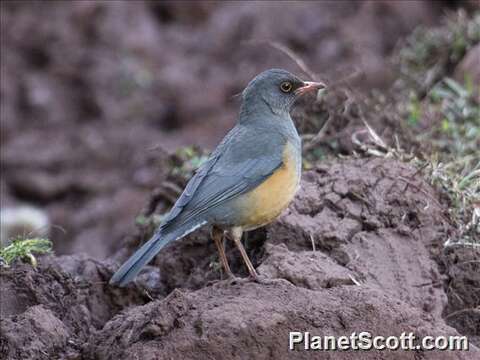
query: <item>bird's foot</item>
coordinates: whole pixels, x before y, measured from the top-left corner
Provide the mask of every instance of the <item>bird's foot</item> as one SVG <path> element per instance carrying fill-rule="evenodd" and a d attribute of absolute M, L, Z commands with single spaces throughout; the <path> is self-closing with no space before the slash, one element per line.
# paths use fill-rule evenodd
<path fill-rule="evenodd" d="M 223 279 L 221 280 L 225 280 L 228 284 L 232 285 L 238 283 L 239 278 L 235 276 L 232 272 L 227 272 L 225 275 L 227 276 Z"/>
<path fill-rule="evenodd" d="M 247 278 L 243 278 L 237 277 L 233 274 L 231 274 L 226 276 L 227 277 L 222 276 L 222 278 L 218 280 L 211 281 L 206 285 L 209 286 L 215 285 L 218 286 L 230 286 L 245 282 L 249 280 Z"/>
<path fill-rule="evenodd" d="M 250 281 L 256 282 L 256 283 L 264 285 L 270 284 L 276 280 L 265 276 L 257 274 L 253 275 L 255 276 L 250 275 L 249 277 Z"/>

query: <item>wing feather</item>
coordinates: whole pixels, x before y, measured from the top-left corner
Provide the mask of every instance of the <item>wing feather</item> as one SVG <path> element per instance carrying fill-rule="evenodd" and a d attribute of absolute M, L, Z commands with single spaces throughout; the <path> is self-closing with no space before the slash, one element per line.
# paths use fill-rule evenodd
<path fill-rule="evenodd" d="M 184 191 L 173 207 L 162 226 L 162 228 L 179 225 L 203 216 L 211 209 L 253 189 L 267 179 L 277 169 L 282 165 L 283 161 L 282 151 L 279 151 L 285 143 L 285 139 L 273 134 L 252 134 L 251 130 L 241 126 L 237 126 L 229 133 L 208 160 L 201 167 L 187 185 Z"/>

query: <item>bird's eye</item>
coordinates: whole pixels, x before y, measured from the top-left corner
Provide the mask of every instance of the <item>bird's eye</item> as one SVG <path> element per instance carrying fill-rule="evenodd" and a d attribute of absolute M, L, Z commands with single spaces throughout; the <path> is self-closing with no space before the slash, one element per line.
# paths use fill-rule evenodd
<path fill-rule="evenodd" d="M 281 91 L 285 93 L 287 93 L 291 92 L 292 88 L 293 87 L 291 82 L 287 81 L 285 82 L 283 82 L 280 86 Z"/>

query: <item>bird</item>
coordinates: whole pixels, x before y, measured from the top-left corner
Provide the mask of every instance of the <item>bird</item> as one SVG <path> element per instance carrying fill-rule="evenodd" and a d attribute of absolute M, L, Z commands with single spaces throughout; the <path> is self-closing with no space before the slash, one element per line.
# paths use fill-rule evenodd
<path fill-rule="evenodd" d="M 211 226 L 211 237 L 216 245 L 224 272 L 231 278 L 235 278 L 230 268 L 225 252 L 224 237 L 231 238 L 238 249 L 251 279 L 258 280 L 258 275 L 241 242 L 243 233 L 263 226 L 273 221 L 288 207 L 300 185 L 302 161 L 301 140 L 290 114 L 291 109 L 297 99 L 306 93 L 323 89 L 327 86 L 322 82 L 304 81 L 290 72 L 280 69 L 270 69 L 260 73 L 250 81 L 241 94 L 242 99 L 237 122 L 188 182 L 184 190 L 150 240 L 141 246 L 115 273 L 110 280 L 110 284 L 122 287 L 132 281 L 144 266 L 152 260 L 158 252 L 171 242 L 178 240 L 204 226 Z"/>

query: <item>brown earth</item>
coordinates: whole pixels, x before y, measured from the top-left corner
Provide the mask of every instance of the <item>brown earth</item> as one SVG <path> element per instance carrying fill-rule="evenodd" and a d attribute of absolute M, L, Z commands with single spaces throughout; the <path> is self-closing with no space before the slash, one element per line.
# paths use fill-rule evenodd
<path fill-rule="evenodd" d="M 206 232 L 201 231 L 169 246 L 157 256 L 154 264 L 160 268 L 147 267 L 137 283 L 124 289 L 111 288 L 106 283 L 116 265 L 102 263 L 85 257 L 71 256 L 41 258 L 38 271 L 24 265 L 2 270 L 2 318 L 0 338 L 0 353 L 7 358 L 129 359 L 210 358 L 236 359 L 247 358 L 306 358 L 309 354 L 299 350 L 290 353 L 287 349 L 289 330 L 308 331 L 317 335 L 342 335 L 364 331 L 385 335 L 413 332 L 417 336 L 434 335 L 459 335 L 455 329 L 447 325 L 442 315 L 459 304 L 446 304 L 451 285 L 432 257 L 448 258 L 443 253 L 443 239 L 454 230 L 446 219 L 446 208 L 438 203 L 438 196 L 414 168 L 397 161 L 375 158 L 343 160 L 324 164 L 306 173 L 298 196 L 287 212 L 277 221 L 265 229 L 253 232 L 246 240 L 246 247 L 263 279 L 260 284 L 244 279 L 222 281 L 215 249 Z M 471 337 L 470 352 L 369 352 L 321 353 L 322 358 L 370 359 L 377 358 L 408 359 L 473 359 L 479 352 Z M 227 254 L 237 275 L 246 275 L 237 253 L 229 245 Z M 462 325 L 470 334 L 478 336 L 478 329 Z"/>
<path fill-rule="evenodd" d="M 448 208 L 414 168 L 388 158 L 331 160 L 304 173 L 302 188 L 293 204 L 277 222 L 249 234 L 244 243 L 265 283 L 260 284 L 241 279 L 234 282 L 223 280 L 214 244 L 210 241 L 206 228 L 166 248 L 126 290 L 108 286 L 107 282 L 115 268 L 149 235 L 149 230 L 133 226 L 136 214 L 165 211 L 186 179 L 171 174 L 171 150 L 182 144 L 214 145 L 234 122 L 237 103 L 232 98 L 255 73 L 273 65 L 299 72 L 285 55 L 269 47 L 250 44 L 248 40 L 279 40 L 299 53 L 323 78 L 337 80 L 359 68 L 365 73 L 353 83 L 353 92 L 365 93 L 373 87 L 387 88 L 393 77 L 386 60 L 397 41 L 419 24 L 437 24 L 445 7 L 459 6 L 451 2 L 342 1 L 294 4 L 194 2 L 189 8 L 174 2 L 71 2 L 22 2 L 1 2 L 1 193 L 2 206 L 28 202 L 46 210 L 53 223 L 66 231 L 52 230 L 55 253 L 72 255 L 40 257 L 38 269 L 18 262 L 10 268 L 0 268 L 0 357 L 8 359 L 100 359 L 241 358 L 408 359 L 476 359 L 480 342 L 480 254 L 471 248 L 443 247 L 445 240 L 457 230 L 448 222 Z M 348 335 L 352 332 L 370 331 L 375 335 L 395 335 L 410 331 L 418 335 L 469 335 L 471 352 L 287 352 L 289 330 L 308 331 L 316 335 Z M 316 132 L 328 112 L 334 119 L 315 155 L 316 160 L 328 154 L 352 154 L 352 134 L 362 126 L 354 106 L 347 112 L 342 92 L 332 92 L 324 102 L 307 99 L 293 114 L 302 133 Z M 415 146 L 401 124 L 370 112 L 365 115 L 386 142 L 399 135 L 402 145 Z M 235 273 L 243 278 L 247 274 L 233 245 L 227 243 L 227 255 Z M 472 66 L 466 55 L 462 68 Z M 455 76 L 464 76 L 460 67 Z"/>
<path fill-rule="evenodd" d="M 222 282 L 193 293 L 176 290 L 164 300 L 156 301 L 142 307 L 137 307 L 116 317 L 105 326 L 93 343 L 92 352 L 99 359 L 132 358 L 151 359 L 168 358 L 199 359 L 270 359 L 311 358 L 312 354 L 300 351 L 288 351 L 288 332 L 294 329 L 320 335 L 341 335 L 364 329 L 377 334 L 399 334 L 402 330 L 411 331 L 420 336 L 428 334 L 455 334 L 454 330 L 442 323 L 423 318 L 421 312 L 381 292 L 366 288 L 349 286 L 334 287 L 319 292 L 297 287 L 285 280 L 277 280 L 267 285 L 251 283 L 230 284 Z M 384 359 L 415 359 L 419 355 L 413 352 L 400 354 L 380 352 L 363 353 L 352 352 L 341 354 L 318 354 L 323 359 L 372 359 L 380 356 Z M 443 359 L 468 359 L 480 353 L 473 350 L 469 353 L 446 353 Z M 440 353 L 431 352 L 420 355 L 426 359 L 437 359 Z"/>

